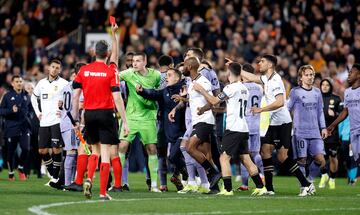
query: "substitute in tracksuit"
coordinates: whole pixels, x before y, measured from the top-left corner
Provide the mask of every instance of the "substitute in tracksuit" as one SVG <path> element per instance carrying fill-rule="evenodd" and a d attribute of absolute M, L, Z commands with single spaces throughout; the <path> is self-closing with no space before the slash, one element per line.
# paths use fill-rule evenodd
<path fill-rule="evenodd" d="M 13 88 L 9 92 L 5 94 L 1 103 L 0 110 L 0 114 L 5 120 L 4 132 L 4 136 L 7 147 L 7 151 L 8 153 L 7 158 L 9 174 L 9 181 L 15 181 L 14 172 L 14 163 L 15 153 L 18 145 L 20 145 L 21 153 L 17 168 L 19 173 L 19 180 L 26 180 L 26 176 L 24 172 L 24 164 L 27 160 L 30 148 L 30 130 L 31 128 L 30 123 L 31 123 L 28 117 L 29 111 L 31 107 L 31 101 L 29 96 L 23 89 L 23 79 L 19 76 L 12 76 L 12 81 L 11 83 Z"/>
<path fill-rule="evenodd" d="M 167 116 L 171 111 L 177 104 L 171 97 L 176 94 L 179 94 L 182 88 L 185 84 L 185 80 L 181 80 L 182 73 L 176 69 L 171 68 L 167 70 L 166 76 L 167 86 L 161 90 L 145 89 L 140 85 L 137 86 L 137 93 L 144 97 L 146 99 L 159 101 L 159 112 L 161 112 L 161 116 L 163 117 L 165 138 L 167 143 L 171 143 L 170 154 L 169 158 L 170 162 L 174 164 L 176 168 L 174 174 L 175 176 L 179 171 L 183 176 L 183 177 L 187 176 L 184 160 L 180 158 L 182 158 L 182 154 L 180 150 L 180 139 L 183 135 L 185 131 L 185 109 L 178 111 L 175 116 L 175 123 L 169 121 Z M 178 187 L 181 184 L 175 183 L 177 185 L 177 190 L 182 189 L 182 187 Z M 171 179 L 172 183 L 174 178 L 176 178 L 176 176 Z"/>

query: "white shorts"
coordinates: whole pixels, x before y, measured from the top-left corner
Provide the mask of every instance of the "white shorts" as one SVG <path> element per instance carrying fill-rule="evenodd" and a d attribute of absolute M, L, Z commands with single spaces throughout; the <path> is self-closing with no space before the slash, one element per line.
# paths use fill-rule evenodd
<path fill-rule="evenodd" d="M 64 150 L 68 151 L 71 150 L 76 150 L 78 147 L 79 143 L 79 139 L 77 138 L 73 129 L 72 129 L 62 132 L 61 133 L 63 141 L 65 146 L 64 145 Z"/>

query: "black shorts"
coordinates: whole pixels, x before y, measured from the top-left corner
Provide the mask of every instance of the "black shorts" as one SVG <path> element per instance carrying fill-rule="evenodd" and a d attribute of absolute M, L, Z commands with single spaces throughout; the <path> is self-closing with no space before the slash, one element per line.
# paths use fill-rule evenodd
<path fill-rule="evenodd" d="M 292 123 L 290 122 L 291 123 L 287 123 L 280 125 L 275 125 L 277 126 L 271 125 L 270 125 L 264 138 L 262 142 L 262 144 L 270 144 L 275 145 L 276 150 L 277 149 L 279 149 L 283 146 L 285 149 L 289 149 L 291 145 L 291 139 Z"/>
<path fill-rule="evenodd" d="M 227 130 L 226 130 L 223 137 L 222 141 L 219 147 L 220 153 L 221 154 L 224 152 L 232 157 L 236 159 L 239 155 L 246 154 L 250 153 L 249 152 L 248 144 L 249 134 L 248 132 L 238 132 Z"/>
<path fill-rule="evenodd" d="M 326 141 L 327 139 L 324 140 L 324 142 L 324 146 L 326 154 L 326 156 L 336 157 L 339 149 L 340 147 L 340 142 Z"/>
<path fill-rule="evenodd" d="M 48 148 L 62 148 L 64 145 L 62 138 L 60 127 L 60 124 L 55 124 L 55 125 L 44 127 L 40 127 L 39 130 L 39 139 L 38 143 L 39 149 Z"/>
<path fill-rule="evenodd" d="M 210 137 L 212 132 L 214 132 L 214 125 L 209 124 L 202 122 L 200 122 L 193 126 L 193 129 L 191 135 L 192 136 L 196 135 L 202 142 L 206 142 L 210 143 Z"/>
<path fill-rule="evenodd" d="M 98 143 L 105 144 L 115 145 L 119 144 L 117 119 L 115 114 L 113 110 L 107 109 L 109 110 L 86 110 L 84 116 L 86 132 L 85 133 L 85 138 L 89 144 L 94 144 Z"/>

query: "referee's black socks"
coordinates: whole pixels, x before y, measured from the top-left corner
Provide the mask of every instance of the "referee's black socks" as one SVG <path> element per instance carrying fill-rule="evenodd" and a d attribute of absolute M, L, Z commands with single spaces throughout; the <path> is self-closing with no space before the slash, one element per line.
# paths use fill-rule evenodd
<path fill-rule="evenodd" d="M 49 153 L 45 154 L 41 154 L 41 157 L 43 161 L 45 166 L 46 166 L 48 172 L 52 177 L 53 175 L 53 160 Z"/>
<path fill-rule="evenodd" d="M 299 181 L 302 187 L 308 187 L 310 184 L 307 180 L 304 175 L 301 171 L 297 163 L 293 160 L 288 157 L 282 164 L 282 165 L 285 169 L 289 170 L 290 173 L 295 175 Z"/>

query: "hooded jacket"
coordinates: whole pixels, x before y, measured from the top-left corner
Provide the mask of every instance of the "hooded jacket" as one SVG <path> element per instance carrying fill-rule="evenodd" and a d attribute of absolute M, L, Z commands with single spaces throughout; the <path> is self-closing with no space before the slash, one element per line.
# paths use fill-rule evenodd
<path fill-rule="evenodd" d="M 330 86 L 329 92 L 325 93 L 321 91 L 323 99 L 324 105 L 324 110 L 325 122 L 327 127 L 333 122 L 334 122 L 342 110 L 342 106 L 341 102 L 342 102 L 339 96 L 333 94 L 333 88 L 332 84 L 329 80 L 325 79 L 321 81 L 320 86 L 321 86 L 324 81 L 328 82 Z M 338 141 L 338 131 L 337 127 L 334 131 L 333 135 L 327 138 L 326 140 L 327 142 Z M 334 114 L 332 117 L 330 114 L 332 111 Z"/>

